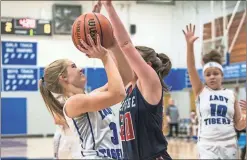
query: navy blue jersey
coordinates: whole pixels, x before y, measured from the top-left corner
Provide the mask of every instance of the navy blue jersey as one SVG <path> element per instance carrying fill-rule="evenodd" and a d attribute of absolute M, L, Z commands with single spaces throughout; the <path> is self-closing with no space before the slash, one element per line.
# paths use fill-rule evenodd
<path fill-rule="evenodd" d="M 151 105 L 144 99 L 136 84 L 135 88 L 129 87 L 127 90 L 127 95 L 125 99 L 122 103 L 120 110 L 120 121 L 121 137 L 124 155 L 124 159 L 133 160 L 152 160 L 161 156 L 165 159 L 171 159 L 167 152 L 166 153 L 167 147 L 167 142 L 164 136 L 162 131 L 163 111 L 163 93 L 160 102 L 156 105 Z"/>

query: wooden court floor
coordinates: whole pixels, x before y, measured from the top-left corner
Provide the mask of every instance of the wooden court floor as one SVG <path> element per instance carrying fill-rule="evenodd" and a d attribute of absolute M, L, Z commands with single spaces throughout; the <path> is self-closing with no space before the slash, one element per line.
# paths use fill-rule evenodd
<path fill-rule="evenodd" d="M 6 157 L 35 158 L 39 158 L 43 159 L 52 158 L 53 156 L 53 139 L 51 138 L 4 138 L 2 139 L 1 140 L 1 157 Z M 169 145 L 168 146 L 168 152 L 174 160 L 175 159 L 196 159 L 197 157 L 196 145 L 195 142 L 178 139 L 172 139 L 168 140 Z"/>

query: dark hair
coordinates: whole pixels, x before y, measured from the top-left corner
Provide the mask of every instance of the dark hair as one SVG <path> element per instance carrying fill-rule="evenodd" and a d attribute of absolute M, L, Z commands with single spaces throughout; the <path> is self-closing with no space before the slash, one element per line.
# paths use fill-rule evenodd
<path fill-rule="evenodd" d="M 169 91 L 169 90 L 163 79 L 167 76 L 172 66 L 172 64 L 169 58 L 166 54 L 162 53 L 156 53 L 154 49 L 148 47 L 142 46 L 138 46 L 134 47 L 140 52 L 141 52 L 141 55 L 146 62 L 151 62 L 152 66 L 152 67 L 156 72 L 158 75 L 162 85 L 163 90 L 165 91 Z"/>
<path fill-rule="evenodd" d="M 202 59 L 204 63 L 205 64 L 209 62 L 216 62 L 220 64 L 222 64 L 222 57 L 220 53 L 216 50 L 213 50 L 203 56 L 203 59 Z"/>

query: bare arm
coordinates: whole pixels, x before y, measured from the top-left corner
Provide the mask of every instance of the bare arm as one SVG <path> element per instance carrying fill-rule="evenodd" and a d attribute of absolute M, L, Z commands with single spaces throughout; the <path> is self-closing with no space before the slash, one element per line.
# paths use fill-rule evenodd
<path fill-rule="evenodd" d="M 110 50 L 111 50 L 110 54 L 113 58 L 113 59 L 117 65 L 124 84 L 126 86 L 132 79 L 133 81 L 134 75 L 133 71 L 130 65 L 122 51 L 117 42 L 116 41 L 114 47 L 111 48 Z"/>
<path fill-rule="evenodd" d="M 244 130 L 242 129 L 246 128 L 246 104 L 240 108 L 239 104 L 238 106 L 238 102 L 239 101 L 235 100 L 234 107 L 235 112 L 234 113 L 234 118 L 235 128 L 238 130 Z"/>
<path fill-rule="evenodd" d="M 190 23 L 190 27 L 186 26 L 187 30 L 186 34 L 184 31 L 183 31 L 185 35 L 187 43 L 187 67 L 189 76 L 193 91 L 196 97 L 197 97 L 203 88 L 203 85 L 200 79 L 197 71 L 195 66 L 194 49 L 194 41 L 199 37 L 195 37 L 194 34 L 195 30 L 195 26 L 193 26 L 193 31 Z"/>
<path fill-rule="evenodd" d="M 124 99 L 126 95 L 124 87 L 122 80 L 115 63 L 114 62 L 112 58 L 107 52 L 108 51 L 101 46 L 100 45 L 100 40 L 98 35 L 97 37 L 97 45 L 95 45 L 91 37 L 89 39 L 92 46 L 92 48 L 82 41 L 84 47 L 88 49 L 89 51 L 85 50 L 81 48 L 82 51 L 92 57 L 93 54 L 103 54 L 105 55 L 100 58 L 101 59 L 107 74 L 108 82 L 108 89 L 107 91 L 99 92 L 93 92 L 87 95 L 83 94 L 77 94 L 73 96 L 68 99 L 65 108 L 66 106 L 66 111 L 68 116 L 71 117 L 76 117 L 82 114 L 82 113 L 91 112 L 97 111 L 111 106 L 118 103 Z"/>
<path fill-rule="evenodd" d="M 152 103 L 157 103 L 160 99 L 162 92 L 161 88 L 162 88 L 159 78 L 156 72 L 154 71 L 152 67 L 147 64 L 141 56 L 139 52 L 137 51 L 132 43 L 127 31 L 126 30 L 115 10 L 111 2 L 107 1 L 107 3 L 105 0 L 104 5 L 109 15 L 114 31 L 117 41 L 121 49 L 125 55 L 131 67 L 137 76 L 140 83 L 142 87 L 142 93 L 146 100 Z M 153 97 L 155 98 L 159 97 L 158 101 L 154 102 L 153 101 Z"/>
<path fill-rule="evenodd" d="M 129 83 L 134 77 L 134 74 L 126 58 L 122 52 L 118 45 L 116 47 L 114 46 L 109 53 L 111 56 L 113 60 L 118 67 L 119 72 L 123 81 L 124 86 L 126 87 Z M 108 83 L 105 84 L 105 85 L 92 91 L 93 92 L 100 92 L 107 91 L 108 89 Z"/>
<path fill-rule="evenodd" d="M 109 52 L 117 66 L 120 74 L 122 78 L 123 82 L 125 86 L 133 79 L 134 75 L 134 74 L 131 67 L 130 66 L 126 58 L 118 44 L 114 36 L 114 43 L 113 47 L 112 47 L 108 49 L 112 52 Z M 93 12 L 100 13 L 101 9 L 101 5 L 102 6 L 100 1 L 98 1 L 97 5 L 96 3 L 93 9 Z M 94 92 L 102 91 L 106 91 L 108 87 L 108 85 L 107 84 L 93 91 Z"/>

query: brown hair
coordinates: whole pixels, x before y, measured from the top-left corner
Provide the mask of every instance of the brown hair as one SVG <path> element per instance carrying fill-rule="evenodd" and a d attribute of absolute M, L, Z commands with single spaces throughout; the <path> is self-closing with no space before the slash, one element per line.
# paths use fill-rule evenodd
<path fill-rule="evenodd" d="M 216 50 L 213 50 L 203 56 L 202 61 L 203 59 L 204 64 L 205 64 L 209 62 L 216 62 L 220 64 L 222 64 L 222 57 L 220 53 Z"/>
<path fill-rule="evenodd" d="M 152 67 L 156 72 L 158 75 L 161 82 L 162 86 L 165 91 L 169 91 L 169 90 L 163 79 L 167 76 L 172 66 L 172 64 L 169 58 L 166 54 L 162 53 L 156 53 L 154 49 L 148 47 L 142 46 L 136 46 L 135 48 L 140 52 L 143 58 L 146 62 L 151 62 L 152 66 Z"/>
<path fill-rule="evenodd" d="M 65 92 L 64 91 L 60 83 L 59 82 L 59 76 L 63 74 L 67 74 L 68 59 L 61 59 L 53 62 L 46 67 L 45 66 L 44 75 L 39 81 L 39 84 L 40 92 L 42 96 L 47 108 L 51 113 L 53 116 L 54 118 L 54 113 L 60 117 L 60 118 L 64 118 L 63 113 L 63 107 L 61 103 L 54 97 L 53 93 L 59 94 L 63 94 Z"/>

